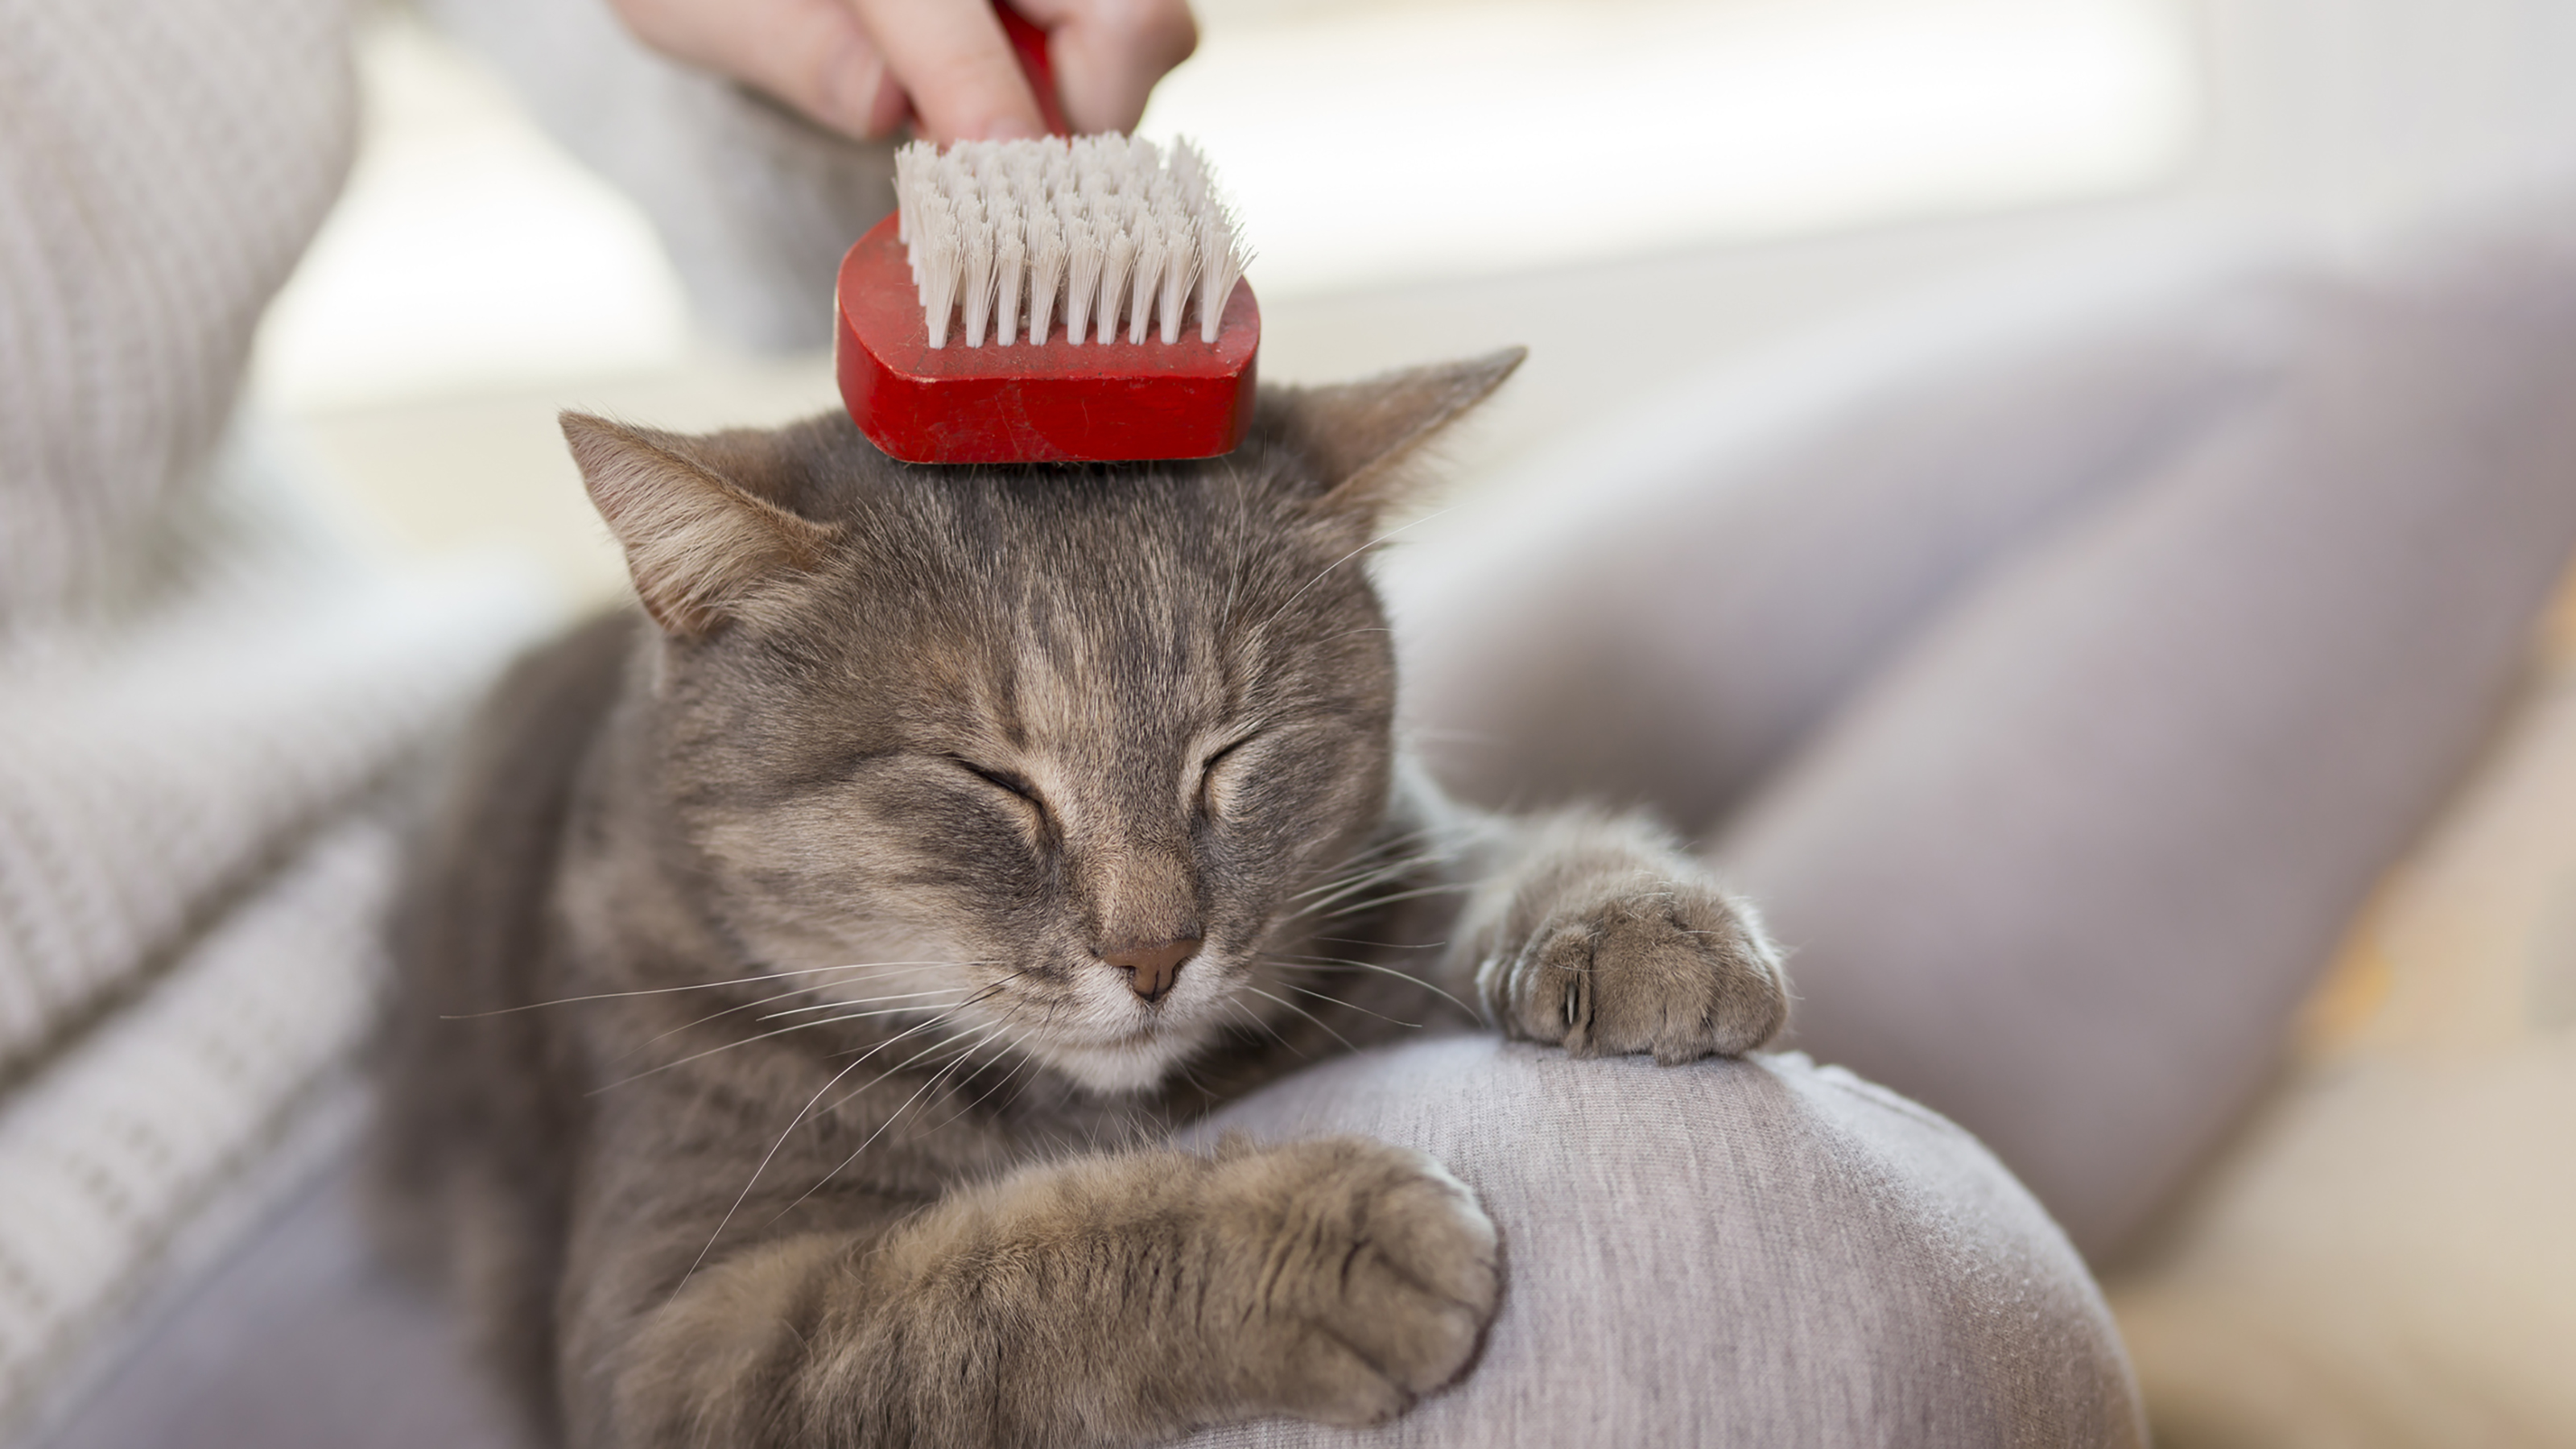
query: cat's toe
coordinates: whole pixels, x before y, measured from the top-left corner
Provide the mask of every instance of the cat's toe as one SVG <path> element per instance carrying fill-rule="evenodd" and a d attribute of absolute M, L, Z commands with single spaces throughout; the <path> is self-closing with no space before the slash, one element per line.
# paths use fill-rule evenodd
<path fill-rule="evenodd" d="M 1410 1394 L 1423 1394 L 1451 1382 L 1464 1370 L 1499 1298 L 1499 1234 L 1468 1188 L 1436 1161 L 1416 1153 L 1414 1174 L 1383 1191 L 1369 1205 L 1361 1232 L 1344 1263 L 1340 1314 L 1354 1343 L 1368 1347 L 1390 1377 Z"/>
<path fill-rule="evenodd" d="M 1640 880 L 1586 905 L 1566 910 L 1534 936 L 1516 969 L 1514 999 L 1516 1033 L 1535 1041 L 1560 1043 L 1574 1055 L 1650 1053 L 1663 1065 L 1676 1065 L 1710 1055 L 1741 1055 L 1774 1037 L 1786 1023 L 1789 996 L 1777 952 L 1748 913 L 1715 889 L 1684 881 Z"/>
<path fill-rule="evenodd" d="M 1461 1376 L 1500 1297 L 1499 1239 L 1494 1226 L 1466 1187 L 1430 1157 L 1371 1142 L 1344 1162 L 1332 1181 L 1315 1185 L 1317 1198 L 1299 1235 L 1308 1245 L 1299 1274 L 1280 1276 L 1274 1301 L 1294 1342 L 1289 1411 L 1322 1422 L 1356 1424 L 1380 1422 Z"/>

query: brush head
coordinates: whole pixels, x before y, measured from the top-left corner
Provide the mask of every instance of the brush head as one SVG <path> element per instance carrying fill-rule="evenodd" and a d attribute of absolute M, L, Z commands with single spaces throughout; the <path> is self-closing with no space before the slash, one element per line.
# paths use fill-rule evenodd
<path fill-rule="evenodd" d="M 944 154 L 918 141 L 897 154 L 899 208 L 844 256 L 837 291 L 836 365 L 845 402 L 858 426 L 888 455 L 910 462 L 1133 461 L 1214 456 L 1239 444 L 1250 424 L 1259 329 L 1258 305 L 1240 279 L 1246 257 L 1237 226 L 1202 157 L 1185 142 L 1166 151 L 1140 139 L 1109 136 L 957 145 Z"/>

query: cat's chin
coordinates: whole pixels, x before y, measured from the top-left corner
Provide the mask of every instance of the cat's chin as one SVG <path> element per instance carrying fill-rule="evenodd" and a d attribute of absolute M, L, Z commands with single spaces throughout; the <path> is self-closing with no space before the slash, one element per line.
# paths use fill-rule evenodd
<path fill-rule="evenodd" d="M 1028 1055 L 1091 1092 L 1102 1095 L 1129 1095 L 1159 1088 L 1175 1063 L 1190 1054 L 1199 1043 L 1178 1033 L 1150 1033 L 1123 1043 L 1095 1046 L 1054 1043 L 1024 1047 Z"/>

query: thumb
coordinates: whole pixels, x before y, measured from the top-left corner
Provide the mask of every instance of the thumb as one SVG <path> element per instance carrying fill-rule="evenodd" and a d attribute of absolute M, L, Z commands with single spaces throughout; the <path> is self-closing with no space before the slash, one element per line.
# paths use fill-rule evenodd
<path fill-rule="evenodd" d="M 988 0 L 849 0 L 912 106 L 918 131 L 933 141 L 1022 138 L 1046 133 L 1033 95 Z"/>
<path fill-rule="evenodd" d="M 835 130 L 862 137 L 886 134 L 902 122 L 906 101 L 860 19 L 840 0 L 743 0 L 730 4 L 710 4 L 703 0 L 611 0 L 616 12 L 638 38 L 665 55 L 749 83 Z"/>
<path fill-rule="evenodd" d="M 1199 36 L 1187 0 L 1007 0 L 1013 7 L 1049 31 L 1051 53 L 1066 114 L 1074 132 L 1131 131 L 1140 120 L 1154 84 L 1193 53 Z"/>

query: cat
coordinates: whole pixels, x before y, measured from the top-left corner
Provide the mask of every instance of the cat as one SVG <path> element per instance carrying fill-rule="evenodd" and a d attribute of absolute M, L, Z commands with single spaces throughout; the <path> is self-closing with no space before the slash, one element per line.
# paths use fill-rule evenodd
<path fill-rule="evenodd" d="M 1364 559 L 1412 484 L 1408 458 L 1513 371 L 1519 350 L 1337 387 L 1264 390 L 1249 439 L 1230 456 L 1170 464 L 933 468 L 889 462 L 838 413 L 782 429 L 681 437 L 567 413 L 562 424 L 591 496 L 627 556 L 640 608 L 597 621 L 520 663 L 485 707 L 395 920 L 398 980 L 385 1053 L 385 1192 L 429 1233 L 543 1440 L 579 1446 L 1130 1445 L 1266 1415 L 1357 1425 L 1397 1414 L 1466 1371 L 1502 1289 L 1498 1235 L 1469 1189 L 1424 1155 L 1355 1136 L 1189 1153 L 1158 1145 L 1172 1129 L 1309 1061 L 1445 1019 L 1587 1054 L 1649 1052 L 1666 1064 L 1757 1048 L 1785 1022 L 1780 958 L 1751 914 L 1644 819 L 1585 809 L 1514 820 L 1451 805 L 1396 749 L 1391 638 Z"/>

